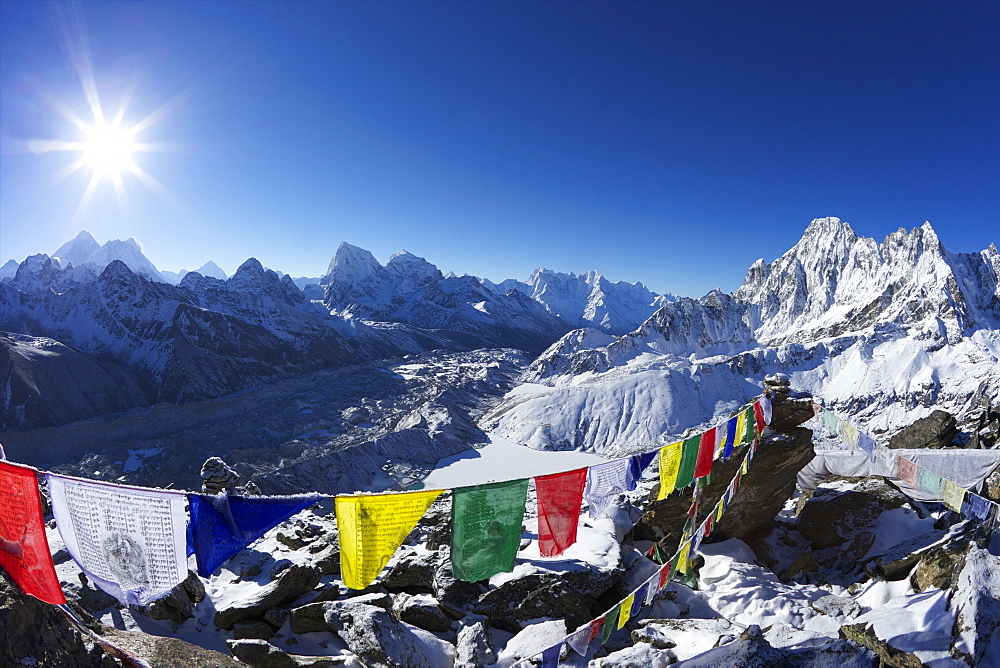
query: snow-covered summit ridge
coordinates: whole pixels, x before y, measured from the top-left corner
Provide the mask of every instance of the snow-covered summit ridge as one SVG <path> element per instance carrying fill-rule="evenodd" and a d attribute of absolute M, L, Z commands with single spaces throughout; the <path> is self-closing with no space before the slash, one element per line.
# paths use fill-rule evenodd
<path fill-rule="evenodd" d="M 61 266 L 88 267 L 97 275 L 115 260 L 120 260 L 135 273 L 160 282 L 167 282 L 154 265 L 143 255 L 140 244 L 132 237 L 125 240 L 110 240 L 100 246 L 88 231 L 81 231 L 76 237 L 59 247 L 51 257 L 59 259 Z"/>
<path fill-rule="evenodd" d="M 609 341 L 579 331 L 568 333 L 537 358 L 524 379 L 531 383 L 515 390 L 484 420 L 484 428 L 513 441 L 545 449 L 583 449 L 615 454 L 711 422 L 758 392 L 764 374 L 788 372 L 794 386 L 830 401 L 829 405 L 876 434 L 892 432 L 939 407 L 955 413 L 961 420 L 977 417 L 985 404 L 1000 393 L 1000 262 L 995 243 L 980 253 L 953 254 L 945 248 L 930 224 L 890 234 L 882 243 L 856 235 L 848 224 L 835 218 L 814 219 L 797 245 L 770 264 L 760 260 L 750 267 L 744 284 L 731 296 L 715 290 L 699 300 L 681 299 L 665 305 L 634 331 Z"/>
<path fill-rule="evenodd" d="M 796 246 L 768 265 L 760 260 L 750 267 L 743 284 L 732 296 L 749 307 L 745 319 L 759 341 L 768 344 L 815 341 L 852 332 L 862 332 L 878 322 L 890 322 L 909 327 L 943 327 L 951 341 L 980 325 L 994 325 L 1000 318 L 1000 291 L 997 280 L 998 259 L 995 245 L 979 253 L 954 254 L 947 251 L 929 222 L 908 232 L 902 228 L 886 237 L 881 244 L 870 238 L 857 236 L 849 224 L 836 218 L 814 219 Z"/>

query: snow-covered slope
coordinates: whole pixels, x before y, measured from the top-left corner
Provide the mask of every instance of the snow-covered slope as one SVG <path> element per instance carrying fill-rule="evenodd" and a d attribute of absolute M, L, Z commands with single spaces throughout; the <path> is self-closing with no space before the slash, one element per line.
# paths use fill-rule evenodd
<path fill-rule="evenodd" d="M 707 423 L 759 392 L 762 376 L 776 371 L 791 374 L 793 387 L 813 392 L 875 433 L 891 432 L 941 407 L 967 420 L 978 416 L 985 404 L 1000 394 L 1000 294 L 997 251 L 994 244 L 980 253 L 952 254 L 944 248 L 930 225 L 891 234 L 882 244 L 856 236 L 848 224 L 829 217 L 813 221 L 798 244 L 770 265 L 758 260 L 749 270 L 745 283 L 731 296 L 713 291 L 700 300 L 682 299 L 663 306 L 638 329 L 609 343 L 573 331 L 554 344 L 532 364 L 525 387 L 515 390 L 485 418 L 485 428 L 513 441 L 543 448 L 571 448 L 613 453 L 680 434 L 687 428 Z"/>

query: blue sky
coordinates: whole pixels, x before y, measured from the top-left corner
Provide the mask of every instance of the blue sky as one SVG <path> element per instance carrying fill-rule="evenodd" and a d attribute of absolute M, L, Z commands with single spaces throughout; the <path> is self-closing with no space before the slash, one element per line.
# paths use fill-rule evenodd
<path fill-rule="evenodd" d="M 294 276 L 322 274 L 341 240 L 370 249 L 381 262 L 402 247 L 456 273 L 524 280 L 535 266 L 576 273 L 595 268 L 612 280 L 641 281 L 653 290 L 698 296 L 715 287 L 734 290 L 755 258 L 772 260 L 794 244 L 812 217 L 838 216 L 875 239 L 929 219 L 950 251 L 977 251 L 1000 239 L 1000 3 L 807 2 L 283 3 L 191 2 L 48 4 L 5 0 L 0 5 L 0 261 L 52 250 L 84 228 L 100 241 L 135 236 L 158 268 L 193 269 L 212 258 L 230 273 L 248 256 Z M 152 149 L 133 156 L 148 179 L 123 174 L 125 205 L 106 178 L 82 206 L 92 170 L 87 166 L 56 182 L 78 151 L 38 152 L 38 140 L 77 142 L 82 134 L 58 109 L 92 122 L 80 79 L 91 77 L 106 114 L 128 102 L 122 126 L 154 118 L 135 138 Z"/>

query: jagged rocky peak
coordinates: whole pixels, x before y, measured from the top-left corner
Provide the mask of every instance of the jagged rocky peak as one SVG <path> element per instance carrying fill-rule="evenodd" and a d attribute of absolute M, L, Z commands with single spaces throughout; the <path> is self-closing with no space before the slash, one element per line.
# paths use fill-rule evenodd
<path fill-rule="evenodd" d="M 929 222 L 908 232 L 903 228 L 887 236 L 881 244 L 870 238 L 857 236 L 848 224 L 836 218 L 814 219 L 799 242 L 791 249 L 769 265 L 760 260 L 750 267 L 743 285 L 733 295 L 748 306 L 748 322 L 762 343 L 806 342 L 863 331 L 880 321 L 911 327 L 939 329 L 942 324 L 951 340 L 981 319 L 984 301 L 978 281 L 971 287 L 955 275 L 982 274 L 986 256 L 953 255 L 946 250 Z M 992 310 L 987 297 L 986 308 Z"/>
<path fill-rule="evenodd" d="M 242 292 L 250 294 L 265 294 L 292 303 L 300 303 L 303 299 L 302 292 L 287 275 L 279 278 L 278 274 L 274 271 L 266 268 L 255 258 L 251 257 L 240 266 L 232 277 L 225 281 L 226 288 L 232 291 Z"/>
<path fill-rule="evenodd" d="M 0 281 L 13 278 L 16 274 L 19 267 L 19 263 L 12 259 L 6 262 L 0 269 Z"/>
<path fill-rule="evenodd" d="M 368 276 L 381 276 L 384 272 L 384 268 L 369 251 L 343 241 L 338 247 L 328 267 L 322 284 L 328 284 L 334 282 L 356 282 Z"/>

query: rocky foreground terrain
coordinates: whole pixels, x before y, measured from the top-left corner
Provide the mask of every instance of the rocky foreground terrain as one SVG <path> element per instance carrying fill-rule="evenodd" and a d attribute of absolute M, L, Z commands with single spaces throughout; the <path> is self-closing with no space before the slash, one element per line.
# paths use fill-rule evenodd
<path fill-rule="evenodd" d="M 813 457 L 810 402 L 790 400 L 775 406 L 772 434 L 762 442 L 734 500 L 696 557 L 696 579 L 672 583 L 603 645 L 597 639 L 582 657 L 564 646 L 560 665 L 847 665 L 851 666 L 988 665 L 1000 657 L 1000 542 L 985 528 L 939 506 L 910 500 L 885 477 L 830 480 L 805 496 L 795 491 L 795 473 Z M 127 609 L 86 582 L 50 530 L 58 571 L 72 608 L 89 629 L 113 645 L 155 665 L 350 666 L 506 666 L 536 654 L 614 605 L 659 567 L 646 556 L 654 544 L 668 555 L 677 544 L 690 501 L 689 490 L 655 502 L 658 482 L 654 466 L 636 491 L 621 496 L 600 518 L 582 520 L 579 544 L 560 557 L 542 560 L 537 553 L 534 506 L 529 508 L 516 570 L 476 584 L 453 579 L 448 558 L 450 505 L 447 492 L 433 505 L 375 584 L 363 591 L 348 590 L 340 583 L 337 529 L 329 501 L 302 512 L 203 580 L 193 573 L 171 595 L 144 609 Z M 61 611 L 19 594 L 4 577 L 0 586 L 0 619 L 7 628 L 0 654 L 8 664 L 33 659 L 41 665 L 110 666 L 124 661 L 72 627 Z M 743 459 L 739 450 L 730 461 L 717 463 L 701 507 L 712 507 Z M 1000 473 L 993 473 L 985 493 L 1000 499 Z"/>

